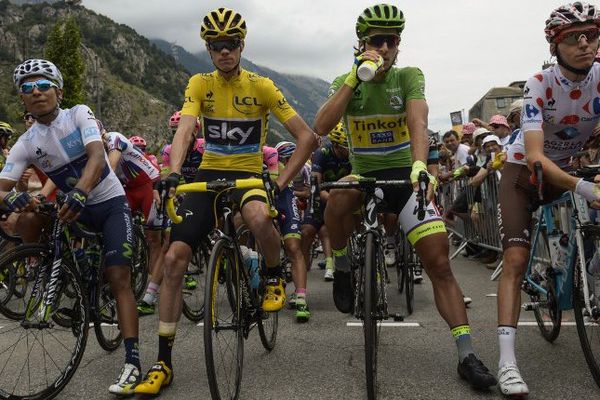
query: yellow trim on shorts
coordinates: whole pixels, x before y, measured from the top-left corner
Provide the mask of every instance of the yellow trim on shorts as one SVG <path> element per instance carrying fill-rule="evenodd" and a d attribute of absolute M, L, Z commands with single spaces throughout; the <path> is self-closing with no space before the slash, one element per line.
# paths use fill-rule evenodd
<path fill-rule="evenodd" d="M 264 189 L 251 189 L 246 192 L 243 195 L 240 201 L 240 207 L 242 207 L 245 203 L 248 198 L 252 196 L 258 196 L 264 198 L 266 204 L 267 199 L 267 195 Z"/>
<path fill-rule="evenodd" d="M 284 242 L 287 239 L 292 238 L 301 239 L 301 234 L 297 233 L 289 233 L 283 236 L 283 238 Z"/>
<path fill-rule="evenodd" d="M 408 233 L 408 239 L 410 243 L 414 246 L 419 240 L 430 235 L 441 233 L 446 233 L 446 228 L 445 223 L 441 220 L 435 220 L 418 226 Z"/>

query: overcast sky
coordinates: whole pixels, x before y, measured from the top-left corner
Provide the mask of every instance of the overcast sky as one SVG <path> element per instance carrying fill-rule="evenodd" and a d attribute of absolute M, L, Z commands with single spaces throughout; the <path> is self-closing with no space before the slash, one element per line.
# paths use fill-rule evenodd
<path fill-rule="evenodd" d="M 465 114 L 492 86 L 505 86 L 514 81 L 525 80 L 539 70 L 544 61 L 551 57 L 544 36 L 544 23 L 552 10 L 567 1 L 545 0 L 407 0 L 394 3 L 404 12 L 406 20 L 398 61 L 398 66 L 418 66 L 423 70 L 426 80 L 426 96 L 430 108 L 429 125 L 433 131 L 450 129 L 449 112 L 465 109 Z M 83 5 L 120 23 L 125 23 L 147 38 L 160 38 L 174 42 L 192 52 L 200 51 L 204 46 L 199 36 L 201 20 L 208 11 L 223 6 L 233 8 L 246 18 L 248 31 L 244 56 L 257 64 L 283 72 L 302 74 L 321 78 L 330 81 L 350 69 L 356 37 L 354 29 L 357 16 L 367 7 L 378 2 L 353 0 L 144 0 L 84 0 Z"/>

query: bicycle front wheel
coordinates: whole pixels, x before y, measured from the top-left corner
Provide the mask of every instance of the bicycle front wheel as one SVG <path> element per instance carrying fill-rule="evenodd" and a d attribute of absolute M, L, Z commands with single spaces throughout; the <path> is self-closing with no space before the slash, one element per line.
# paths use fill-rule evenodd
<path fill-rule="evenodd" d="M 573 306 L 576 324 L 582 350 L 592 376 L 596 384 L 600 387 L 600 317 L 588 311 L 585 305 L 582 271 L 580 270 L 578 258 L 577 259 L 574 270 L 573 285 Z M 591 300 L 592 309 L 596 307 L 600 307 L 596 300 Z M 594 293 L 594 297 L 597 298 L 598 294 Z M 588 280 L 589 285 L 592 281 Z M 598 313 L 597 309 L 593 311 Z M 592 291 L 590 289 L 590 296 Z"/>
<path fill-rule="evenodd" d="M 556 290 L 556 276 L 552 264 L 547 235 L 545 231 L 540 231 L 537 243 L 531 258 L 533 263 L 532 268 L 532 279 L 541 286 L 546 289 L 546 293 L 538 292 L 530 296 L 531 301 L 535 304 L 534 309 L 534 313 L 541 335 L 549 342 L 553 342 L 559 335 L 561 327 L 562 314 L 557 297 Z"/>
<path fill-rule="evenodd" d="M 98 279 L 98 285 L 96 291 L 94 325 L 94 329 L 99 345 L 106 351 L 112 352 L 118 348 L 123 340 L 118 322 L 116 305 L 116 301 L 111 291 L 110 283 L 102 279 Z"/>
<path fill-rule="evenodd" d="M 240 390 L 243 364 L 244 334 L 240 289 L 242 283 L 240 279 L 239 261 L 235 248 L 229 240 L 220 238 L 214 246 L 210 258 L 206 279 L 204 327 L 204 338 L 205 360 L 209 386 L 212 399 L 217 400 L 231 400 L 238 399 Z"/>
<path fill-rule="evenodd" d="M 131 284 L 136 301 L 140 301 L 143 298 L 147 284 L 149 272 L 149 250 L 146 241 L 143 229 L 142 227 L 136 224 L 134 227 L 134 245 L 132 257 Z"/>
<path fill-rule="evenodd" d="M 57 296 L 49 319 L 44 321 L 40 311 L 41 300 L 48 284 L 48 279 L 39 279 L 41 286 L 33 293 L 34 284 L 42 270 L 50 271 L 52 260 L 45 245 L 22 245 L 2 259 L 0 270 L 9 265 L 22 266 L 33 275 L 24 297 L 7 302 L 13 317 L 21 316 L 17 319 L 0 315 L 0 375 L 0 399 L 52 399 L 60 392 L 73 376 L 82 358 L 86 346 L 89 328 L 87 310 L 87 301 L 78 273 L 69 260 L 65 259 L 61 261 L 59 278 L 55 283 Z"/>
<path fill-rule="evenodd" d="M 363 326 L 365 353 L 365 371 L 367 386 L 367 395 L 369 400 L 373 400 L 377 398 L 377 352 L 378 348 L 377 303 L 377 268 L 378 256 L 377 258 L 378 245 L 373 233 L 368 232 L 366 237 L 365 254 L 365 261 L 363 279 L 363 290 L 364 296 L 363 303 Z"/>
<path fill-rule="evenodd" d="M 183 313 L 186 318 L 193 322 L 200 322 L 204 317 L 205 279 L 204 275 L 209 263 L 210 251 L 207 244 L 202 243 L 194 253 L 185 276 L 183 291 Z"/>

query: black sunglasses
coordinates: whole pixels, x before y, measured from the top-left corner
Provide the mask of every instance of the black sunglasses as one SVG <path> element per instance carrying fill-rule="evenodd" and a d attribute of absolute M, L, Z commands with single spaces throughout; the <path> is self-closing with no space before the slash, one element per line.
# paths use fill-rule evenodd
<path fill-rule="evenodd" d="M 385 43 L 387 43 L 388 47 L 397 47 L 400 42 L 400 36 L 391 34 L 375 34 L 377 35 L 368 36 L 364 39 L 367 44 L 376 47 L 381 47 Z"/>
<path fill-rule="evenodd" d="M 210 50 L 217 52 L 221 52 L 223 49 L 227 49 L 229 51 L 235 50 L 241 46 L 241 41 L 237 39 L 233 40 L 228 39 L 226 40 L 219 40 L 208 42 L 208 46 Z"/>

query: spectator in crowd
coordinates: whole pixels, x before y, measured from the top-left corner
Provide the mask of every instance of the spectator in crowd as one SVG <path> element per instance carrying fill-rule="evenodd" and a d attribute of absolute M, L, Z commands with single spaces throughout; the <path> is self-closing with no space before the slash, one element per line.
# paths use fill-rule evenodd
<path fill-rule="evenodd" d="M 470 122 L 463 126 L 461 133 L 461 137 L 460 142 L 469 146 L 473 146 L 473 134 L 476 128 L 474 124 Z"/>
<path fill-rule="evenodd" d="M 486 159 L 486 153 L 482 146 L 482 142 L 485 137 L 491 133 L 490 131 L 485 128 L 477 128 L 474 132 L 473 136 L 474 140 L 473 144 L 470 149 L 469 153 L 474 156 L 474 164 L 479 167 L 484 166 Z M 470 171 L 475 173 L 477 171 Z"/>
<path fill-rule="evenodd" d="M 519 99 L 511 103 L 506 119 L 511 128 L 513 132 L 520 128 L 521 114 L 522 107 L 523 103 L 523 99 Z"/>
<path fill-rule="evenodd" d="M 600 163 L 600 135 L 596 134 L 596 135 L 590 137 L 584 145 L 583 149 L 574 156 L 571 163 L 573 168 L 575 169 L 583 167 L 590 165 L 595 165 Z M 599 126 L 596 130 L 600 130 Z"/>
<path fill-rule="evenodd" d="M 494 133 L 500 140 L 503 146 L 507 145 L 509 143 L 513 129 L 512 129 L 507 120 L 507 118 L 502 115 L 498 114 L 491 117 L 489 125 Z"/>

